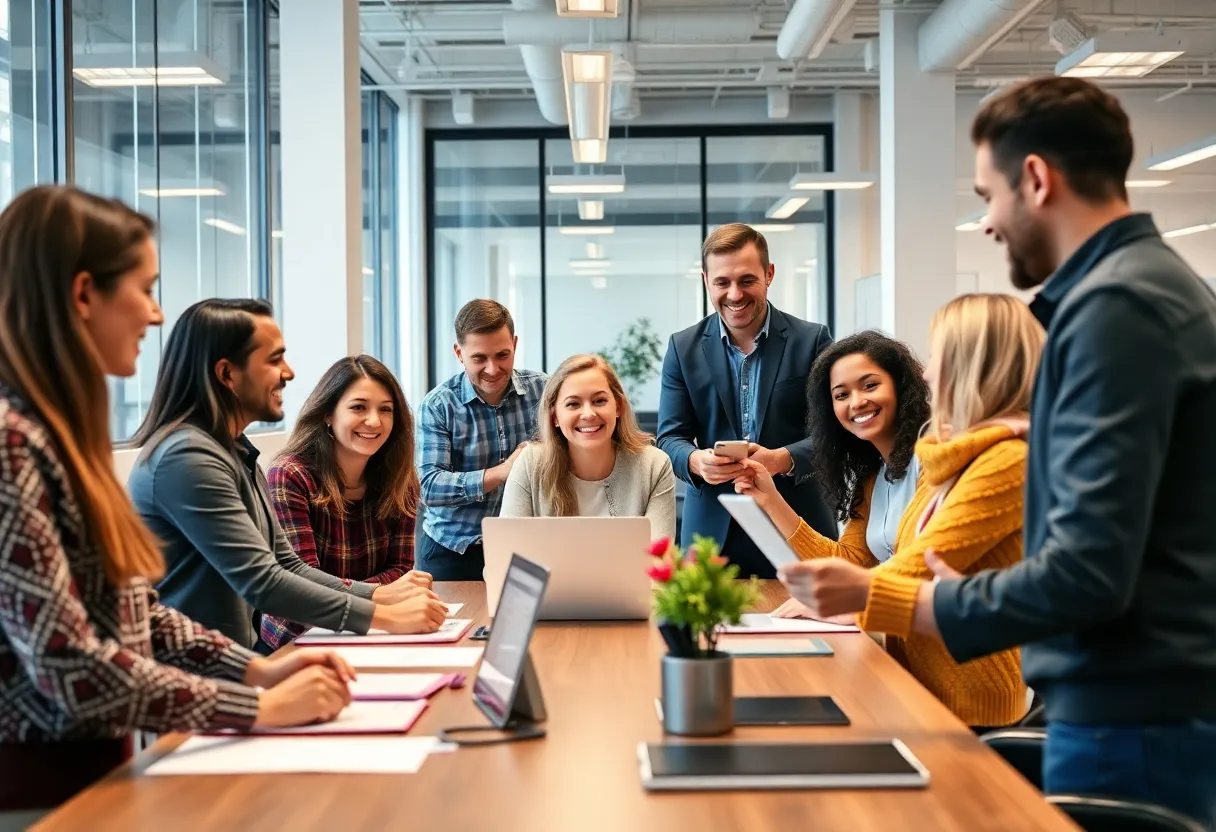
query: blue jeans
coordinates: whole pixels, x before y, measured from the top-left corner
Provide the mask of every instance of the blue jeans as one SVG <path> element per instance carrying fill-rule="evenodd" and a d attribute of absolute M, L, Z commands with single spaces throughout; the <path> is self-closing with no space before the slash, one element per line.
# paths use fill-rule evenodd
<path fill-rule="evenodd" d="M 1047 794 L 1069 794 L 1146 801 L 1171 808 L 1216 829 L 1216 721 L 1193 720 L 1186 723 L 1156 726 L 1096 726 L 1057 722 L 1049 722 L 1043 764 L 1044 786 Z"/>

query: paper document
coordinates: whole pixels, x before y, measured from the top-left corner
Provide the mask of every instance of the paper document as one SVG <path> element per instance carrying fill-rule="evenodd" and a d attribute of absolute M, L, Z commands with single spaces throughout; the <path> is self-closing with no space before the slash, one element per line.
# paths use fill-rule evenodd
<path fill-rule="evenodd" d="M 470 647 L 444 647 L 440 646 L 420 647 L 386 645 L 382 646 L 340 646 L 332 649 L 357 669 L 438 668 L 474 666 L 480 658 L 483 650 L 482 646 Z"/>
<path fill-rule="evenodd" d="M 728 634 L 791 633 L 840 633 L 859 632 L 859 628 L 851 625 L 840 625 L 813 619 L 797 618 L 778 618 L 765 614 L 750 613 L 742 615 L 740 626 L 726 625 L 720 631 Z"/>
<path fill-rule="evenodd" d="M 835 653 L 824 640 L 817 638 L 806 639 L 802 638 L 752 638 L 719 639 L 717 649 L 737 657 L 802 656 L 830 656 Z"/>
<path fill-rule="evenodd" d="M 393 644 L 421 644 L 452 643 L 460 640 L 472 625 L 472 619 L 447 619 L 435 633 L 423 634 L 394 634 L 378 629 L 370 629 L 367 634 L 357 634 L 345 631 L 338 632 L 323 628 L 312 628 L 300 636 L 295 642 L 301 646 L 362 645 Z"/>
<path fill-rule="evenodd" d="M 424 699 L 447 686 L 452 676 L 448 674 L 434 673 L 364 673 L 348 686 L 354 700 L 405 700 Z"/>
<path fill-rule="evenodd" d="M 368 773 L 391 774 L 416 773 L 438 742 L 435 737 L 375 736 L 340 737 L 306 736 L 193 736 L 169 754 L 149 766 L 143 773 L 148 776 L 169 775 L 229 775 L 275 773 Z"/>
<path fill-rule="evenodd" d="M 279 735 L 323 735 L 346 734 L 402 734 L 409 730 L 427 706 L 427 699 L 412 701 L 355 701 L 342 710 L 338 717 L 329 722 L 299 726 L 249 729 L 248 734 Z M 238 731 L 227 730 L 214 733 L 227 735 L 246 733 Z"/>
<path fill-rule="evenodd" d="M 446 614 L 449 618 L 453 617 L 463 608 L 464 604 L 458 602 L 456 603 L 449 603 L 445 604 L 447 610 Z"/>

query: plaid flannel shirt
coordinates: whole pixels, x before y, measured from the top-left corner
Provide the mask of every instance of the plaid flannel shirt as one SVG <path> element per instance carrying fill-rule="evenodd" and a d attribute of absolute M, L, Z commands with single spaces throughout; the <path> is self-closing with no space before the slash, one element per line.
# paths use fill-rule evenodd
<path fill-rule="evenodd" d="M 481 522 L 484 517 L 497 515 L 501 507 L 502 487 L 487 495 L 483 489 L 484 471 L 506 460 L 518 445 L 534 438 L 537 427 L 537 413 L 546 376 L 537 372 L 516 370 L 504 397 L 498 406 L 487 405 L 477 394 L 463 371 L 432 390 L 422 401 L 417 422 L 417 455 L 423 502 L 426 506 L 424 532 L 443 547 L 462 553 L 481 539 Z"/>

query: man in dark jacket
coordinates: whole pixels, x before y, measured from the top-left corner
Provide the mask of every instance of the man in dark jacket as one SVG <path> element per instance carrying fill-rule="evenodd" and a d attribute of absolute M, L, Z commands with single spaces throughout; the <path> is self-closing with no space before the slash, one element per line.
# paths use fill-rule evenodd
<path fill-rule="evenodd" d="M 717 500 L 719 493 L 734 493 L 733 480 L 746 469 L 736 461 L 713 451 L 717 441 L 747 442 L 750 457 L 768 468 L 785 500 L 817 531 L 835 540 L 837 526 L 812 476 L 813 449 L 806 433 L 806 384 L 812 362 L 832 342 L 826 327 L 779 311 L 768 302 L 767 293 L 775 272 L 764 236 L 746 224 L 734 223 L 715 230 L 703 244 L 702 259 L 706 288 L 716 313 L 672 336 L 664 359 L 657 444 L 671 459 L 675 474 L 690 485 L 684 500 L 682 535 L 684 545 L 691 544 L 694 533 L 712 537 L 722 544 L 724 555 L 740 567 L 740 576 L 775 577 L 775 570 Z"/>
<path fill-rule="evenodd" d="M 1116 98 L 1080 78 L 1052 77 L 1019 84 L 987 102 L 975 119 L 971 134 L 977 149 L 976 190 L 988 202 L 987 232 L 1007 247 L 1013 285 L 1022 290 L 1042 285 L 1030 308 L 1048 330 L 1032 403 L 1024 538 L 1027 559 L 1011 569 L 908 587 L 915 594 L 914 627 L 940 637 L 958 662 L 1022 644 L 1024 678 L 1044 699 L 1048 724 L 1043 773 L 1047 792 L 1102 795 L 1161 803 L 1216 826 L 1216 296 L 1163 241 L 1150 216 L 1131 212 L 1124 183 L 1134 151 L 1128 119 Z M 823 614 L 836 611 L 829 599 L 848 573 L 832 565 L 798 565 L 784 575 L 795 595 Z M 958 577 L 929 558 L 940 578 Z"/>

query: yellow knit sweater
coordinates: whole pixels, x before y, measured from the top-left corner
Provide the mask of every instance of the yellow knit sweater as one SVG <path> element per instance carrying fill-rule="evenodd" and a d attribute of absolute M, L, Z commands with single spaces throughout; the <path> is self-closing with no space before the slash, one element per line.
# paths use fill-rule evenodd
<path fill-rule="evenodd" d="M 975 726 L 1009 725 L 1026 711 L 1026 687 L 1021 675 L 1019 650 L 1013 649 L 961 664 L 954 661 L 940 641 L 910 632 L 918 586 L 935 577 L 924 561 L 925 550 L 932 549 L 949 565 L 965 574 L 1012 565 L 1022 558 L 1023 498 L 1027 445 L 1006 426 L 982 428 L 945 442 L 923 438 L 915 448 L 923 472 L 912 500 L 902 516 L 892 557 L 879 565 L 865 543 L 870 483 L 858 517 L 847 522 L 839 543 L 820 536 L 803 521 L 788 541 L 802 559 L 837 556 L 875 569 L 867 606 L 857 621 L 864 630 L 888 633 L 888 650 L 905 664 L 909 671 L 967 724 Z M 916 529 L 925 510 L 941 485 L 958 476 L 957 480 L 922 531 Z"/>

